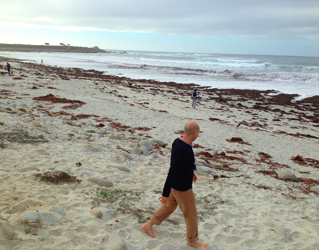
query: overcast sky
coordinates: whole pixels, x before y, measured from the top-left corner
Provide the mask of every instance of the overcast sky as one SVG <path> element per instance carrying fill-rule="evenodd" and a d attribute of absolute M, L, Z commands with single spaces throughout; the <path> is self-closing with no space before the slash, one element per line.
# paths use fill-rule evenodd
<path fill-rule="evenodd" d="M 244 54 L 300 55 L 305 56 L 319 56 L 319 0 L 94 0 L 0 0 L 0 43 L 44 44 L 46 42 L 53 44 L 63 43 L 81 46 L 98 46 L 104 49 L 163 51 Z"/>

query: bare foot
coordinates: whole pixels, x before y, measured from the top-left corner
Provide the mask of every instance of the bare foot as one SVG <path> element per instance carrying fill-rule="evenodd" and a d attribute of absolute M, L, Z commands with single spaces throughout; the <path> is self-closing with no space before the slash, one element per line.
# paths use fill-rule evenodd
<path fill-rule="evenodd" d="M 152 238 L 155 238 L 154 233 L 153 235 L 152 229 L 153 223 L 150 221 L 146 223 L 142 226 L 142 228 L 145 232 L 145 233 L 149 234 Z"/>
<path fill-rule="evenodd" d="M 196 242 L 194 243 L 188 243 L 188 245 L 195 248 L 196 249 L 204 249 L 208 247 L 208 244 Z"/>

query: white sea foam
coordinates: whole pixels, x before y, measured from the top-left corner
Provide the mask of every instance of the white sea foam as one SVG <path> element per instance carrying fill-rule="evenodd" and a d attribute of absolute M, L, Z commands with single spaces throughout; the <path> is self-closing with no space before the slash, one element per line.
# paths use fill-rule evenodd
<path fill-rule="evenodd" d="M 239 55 L 218 55 L 212 54 L 156 52 L 130 51 L 111 51 L 113 52 L 103 54 L 99 53 L 95 54 L 65 53 L 33 53 L 11 52 L 0 52 L 1 56 L 11 57 L 39 63 L 43 59 L 45 64 L 62 67 L 78 67 L 86 69 L 94 69 L 102 71 L 108 74 L 119 75 L 136 79 L 152 79 L 162 81 L 174 81 L 180 83 L 191 83 L 218 88 L 256 89 L 260 90 L 273 89 L 286 93 L 297 93 L 303 97 L 315 95 L 319 93 L 319 58 L 309 57 L 265 56 Z"/>

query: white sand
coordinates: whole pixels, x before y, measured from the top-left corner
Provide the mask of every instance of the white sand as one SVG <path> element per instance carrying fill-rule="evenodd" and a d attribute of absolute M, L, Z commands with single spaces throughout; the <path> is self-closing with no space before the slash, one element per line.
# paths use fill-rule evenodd
<path fill-rule="evenodd" d="M 319 159 L 319 139 L 298 138 L 285 134 L 274 134 L 279 130 L 294 134 L 298 133 L 319 136 L 319 128 L 310 123 L 287 119 L 292 115 L 283 115 L 280 121 L 271 121 L 278 116 L 270 112 L 258 111 L 258 117 L 236 108 L 230 108 L 212 101 L 204 101 L 208 96 L 202 92 L 198 110 L 191 109 L 190 97 L 181 95 L 182 91 L 166 87 L 162 88 L 179 92 L 178 96 L 172 93 L 154 95 L 146 90 L 155 87 L 141 82 L 145 89 L 138 91 L 110 82 L 87 80 L 62 80 L 54 75 L 36 75 L 34 70 L 20 71 L 14 69 L 26 66 L 18 63 L 11 63 L 15 76 L 0 75 L 0 89 L 14 92 L 7 96 L 0 91 L 0 123 L 0 133 L 11 132 L 21 129 L 28 131 L 30 135 L 43 135 L 49 142 L 40 144 L 4 143 L 8 146 L 0 149 L 0 213 L 14 228 L 16 235 L 13 240 L 7 240 L 0 233 L 0 249 L 176 249 L 191 249 L 185 241 L 186 229 L 182 214 L 178 208 L 161 226 L 154 226 L 155 240 L 144 233 L 133 210 L 142 208 L 144 217 L 150 216 L 162 204 L 157 200 L 163 187 L 169 166 L 170 154 L 169 147 L 162 150 L 162 154 L 156 149 L 148 156 L 130 153 L 132 161 L 122 148 L 131 153 L 131 143 L 142 139 L 151 140 L 147 135 L 170 144 L 179 136 L 175 132 L 182 130 L 186 122 L 192 120 L 199 123 L 202 132 L 195 142 L 205 148 L 195 148 L 195 152 L 206 151 L 212 154 L 215 150 L 224 151 L 227 156 L 243 157 L 247 163 L 228 160 L 230 167 L 240 170 L 236 172 L 213 169 L 213 174 L 198 173 L 198 177 L 213 179 L 213 175 L 224 175 L 232 178 L 219 178 L 218 181 L 199 179 L 193 186 L 198 202 L 197 207 L 201 218 L 199 222 L 199 234 L 200 242 L 210 243 L 208 249 L 319 249 L 319 230 L 318 195 L 313 192 L 305 195 L 298 187 L 307 185 L 299 182 L 282 181 L 255 171 L 269 170 L 269 164 L 256 162 L 261 151 L 272 156 L 271 161 L 288 165 L 297 177 L 319 180 L 319 168 L 295 164 L 290 158 L 300 155 L 305 158 Z M 132 200 L 129 208 L 123 213 L 117 210 L 118 203 L 93 202 L 102 187 L 87 181 L 90 176 L 104 178 L 113 182 L 114 186 L 102 189 L 111 191 L 116 189 L 142 192 L 137 201 Z M 93 114 L 132 127 L 149 127 L 149 131 L 135 131 L 134 135 L 127 131 L 106 130 L 110 134 L 116 135 L 115 139 L 94 132 L 89 139 L 87 130 L 104 131 L 110 122 L 95 122 L 94 117 L 73 121 L 77 124 L 87 123 L 81 127 L 68 125 L 65 116 L 52 116 L 36 107 L 40 104 L 50 113 L 62 111 L 76 114 Z M 23 226 L 18 223 L 19 213 L 27 211 L 49 211 L 55 205 L 65 210 L 66 216 L 57 215 L 62 224 L 46 225 L 37 229 L 36 235 L 26 234 Z M 38 171 L 26 168 L 30 167 L 37 168 L 41 171 L 65 165 L 82 182 L 58 185 L 38 181 L 33 178 Z M 82 101 L 87 103 L 73 111 L 61 108 L 71 104 L 34 101 L 33 97 L 45 96 L 50 93 L 58 97 Z M 250 122 L 267 123 L 267 127 L 259 129 L 242 125 L 236 130 L 236 125 L 243 120 Z M 103 212 L 102 218 L 96 218 L 89 212 L 94 206 Z M 251 145 L 227 142 L 233 137 L 240 137 Z M 5 108 L 27 110 L 27 112 L 5 112 Z M 129 173 L 121 171 L 113 166 L 124 166 L 130 169 Z M 98 130 L 90 124 L 102 123 L 107 126 Z M 245 155 L 226 153 L 234 150 L 242 151 Z M 208 118 L 218 118 L 229 123 L 223 124 Z M 20 80 L 12 79 L 21 75 L 27 76 Z M 288 112 L 292 107 L 280 107 Z M 272 170 L 279 172 L 283 169 L 278 167 Z M 204 202 L 206 195 L 209 207 Z M 42 126 L 37 127 L 35 122 Z"/>

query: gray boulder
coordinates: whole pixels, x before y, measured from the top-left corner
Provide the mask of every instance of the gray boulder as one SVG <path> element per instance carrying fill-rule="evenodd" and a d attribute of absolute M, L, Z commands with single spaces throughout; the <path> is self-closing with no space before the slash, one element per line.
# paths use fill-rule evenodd
<path fill-rule="evenodd" d="M 282 171 L 278 173 L 278 178 L 286 180 L 297 180 L 297 178 L 294 173 L 289 170 L 282 170 Z"/>

